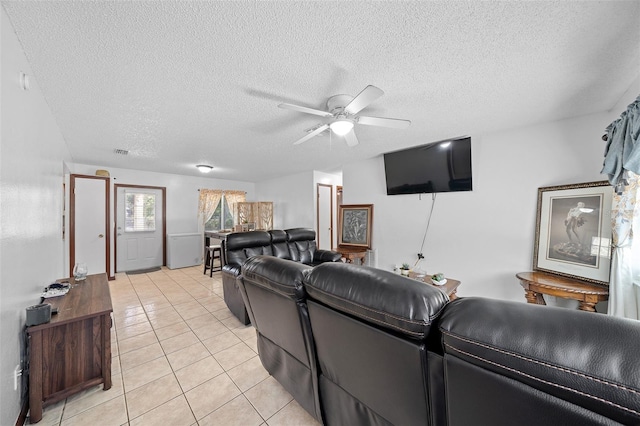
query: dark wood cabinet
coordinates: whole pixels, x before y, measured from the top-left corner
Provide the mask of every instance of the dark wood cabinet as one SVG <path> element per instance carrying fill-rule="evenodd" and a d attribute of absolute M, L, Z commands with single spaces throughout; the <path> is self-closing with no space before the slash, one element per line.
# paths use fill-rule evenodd
<path fill-rule="evenodd" d="M 58 308 L 58 313 L 52 316 L 50 322 L 27 328 L 29 351 L 29 395 L 30 419 L 33 424 L 41 420 L 43 407 L 61 400 L 86 388 L 103 383 L 104 390 L 111 388 L 111 339 L 110 335 L 112 307 L 107 275 L 103 273 L 88 276 L 86 280 L 76 283 L 73 278 L 67 279 L 72 288 L 66 295 L 45 300 L 54 309 Z"/>

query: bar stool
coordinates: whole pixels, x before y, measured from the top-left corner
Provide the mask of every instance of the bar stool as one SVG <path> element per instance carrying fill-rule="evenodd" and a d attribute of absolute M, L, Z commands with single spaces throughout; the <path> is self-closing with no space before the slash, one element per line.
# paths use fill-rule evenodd
<path fill-rule="evenodd" d="M 203 272 L 205 275 L 208 269 L 210 273 L 210 277 L 212 277 L 212 273 L 215 271 L 222 271 L 221 249 L 221 245 L 217 244 L 218 245 L 210 245 L 206 247 L 205 259 L 204 266 L 204 270 Z M 219 266 L 215 268 L 214 263 L 215 259 L 219 259 Z"/>

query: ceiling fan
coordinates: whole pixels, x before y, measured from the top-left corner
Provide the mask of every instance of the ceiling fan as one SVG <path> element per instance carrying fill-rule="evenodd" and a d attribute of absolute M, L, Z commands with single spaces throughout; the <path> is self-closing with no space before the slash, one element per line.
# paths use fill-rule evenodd
<path fill-rule="evenodd" d="M 382 90 L 369 84 L 355 97 L 348 95 L 337 95 L 330 97 L 327 101 L 327 111 L 286 103 L 280 103 L 278 107 L 329 118 L 329 122 L 314 127 L 307 135 L 296 141 L 294 145 L 300 144 L 312 138 L 329 129 L 339 136 L 343 136 L 348 146 L 353 147 L 359 143 L 354 131 L 354 124 L 359 124 L 402 129 L 409 127 L 412 122 L 408 120 L 357 115 L 360 111 L 384 94 Z"/>

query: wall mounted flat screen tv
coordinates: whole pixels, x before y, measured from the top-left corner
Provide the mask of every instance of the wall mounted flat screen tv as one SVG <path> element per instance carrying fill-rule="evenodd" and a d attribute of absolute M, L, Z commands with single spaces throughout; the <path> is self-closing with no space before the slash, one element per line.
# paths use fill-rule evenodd
<path fill-rule="evenodd" d="M 387 195 L 431 193 L 462 191 L 472 191 L 471 140 L 470 136 L 456 139 L 441 141 L 397 151 L 384 154 L 384 161 L 387 191 Z"/>

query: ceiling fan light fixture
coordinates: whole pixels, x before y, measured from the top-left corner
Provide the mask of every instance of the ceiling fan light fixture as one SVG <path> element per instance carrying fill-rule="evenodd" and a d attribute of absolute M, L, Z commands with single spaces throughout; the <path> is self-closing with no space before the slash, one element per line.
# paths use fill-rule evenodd
<path fill-rule="evenodd" d="M 354 126 L 353 120 L 345 119 L 339 119 L 330 124 L 331 130 L 336 134 L 340 136 L 344 136 L 352 130 Z"/>
<path fill-rule="evenodd" d="M 213 168 L 213 166 L 200 164 L 201 165 L 196 165 L 196 167 L 200 172 L 205 173 L 209 173 Z"/>

